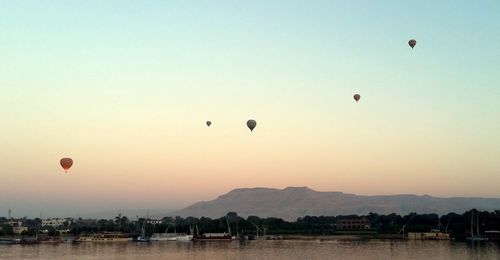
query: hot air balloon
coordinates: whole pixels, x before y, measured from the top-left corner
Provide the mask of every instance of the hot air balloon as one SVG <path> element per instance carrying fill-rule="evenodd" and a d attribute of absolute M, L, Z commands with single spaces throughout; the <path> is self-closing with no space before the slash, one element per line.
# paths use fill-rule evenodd
<path fill-rule="evenodd" d="M 358 102 L 360 99 L 360 95 L 359 94 L 355 94 L 353 97 L 356 102 Z"/>
<path fill-rule="evenodd" d="M 206 124 L 209 128 L 211 126 L 212 122 L 210 121 L 206 121 Z"/>
<path fill-rule="evenodd" d="M 70 169 L 73 164 L 73 160 L 70 158 L 63 158 L 60 160 L 60 164 L 67 174 L 67 170 Z"/>
<path fill-rule="evenodd" d="M 412 39 L 411 40 L 410 39 L 408 43 L 409 45 L 412 49 L 413 49 L 416 44 L 416 40 Z"/>
<path fill-rule="evenodd" d="M 251 119 L 247 121 L 247 126 L 253 133 L 253 129 L 256 127 L 256 123 L 257 124 L 255 120 Z"/>

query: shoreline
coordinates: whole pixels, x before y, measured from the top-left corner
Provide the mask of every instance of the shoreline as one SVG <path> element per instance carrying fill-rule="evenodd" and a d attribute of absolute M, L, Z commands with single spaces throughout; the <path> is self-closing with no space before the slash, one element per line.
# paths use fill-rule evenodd
<path fill-rule="evenodd" d="M 408 240 L 400 235 L 394 234 L 339 234 L 337 235 L 282 235 L 283 240 L 318 240 L 322 241 L 339 240 L 367 240 L 371 239 L 394 240 Z"/>

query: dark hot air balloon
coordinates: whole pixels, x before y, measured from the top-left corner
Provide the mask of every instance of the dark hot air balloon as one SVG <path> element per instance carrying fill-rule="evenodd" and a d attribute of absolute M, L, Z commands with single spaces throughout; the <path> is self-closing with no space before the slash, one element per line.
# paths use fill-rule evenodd
<path fill-rule="evenodd" d="M 356 102 L 358 102 L 360 99 L 360 95 L 359 94 L 355 94 L 353 97 Z"/>
<path fill-rule="evenodd" d="M 212 122 L 210 121 L 206 121 L 206 124 L 209 128 L 211 126 Z"/>
<path fill-rule="evenodd" d="M 256 124 L 257 124 L 255 120 L 251 119 L 247 121 L 247 126 L 252 132 L 253 130 L 256 126 Z"/>
<path fill-rule="evenodd" d="M 70 169 L 73 164 L 73 160 L 70 158 L 63 158 L 60 160 L 60 164 L 67 174 L 67 170 Z"/>
<path fill-rule="evenodd" d="M 416 40 L 412 39 L 411 40 L 410 39 L 408 43 L 409 45 L 412 49 L 413 49 L 416 44 Z"/>

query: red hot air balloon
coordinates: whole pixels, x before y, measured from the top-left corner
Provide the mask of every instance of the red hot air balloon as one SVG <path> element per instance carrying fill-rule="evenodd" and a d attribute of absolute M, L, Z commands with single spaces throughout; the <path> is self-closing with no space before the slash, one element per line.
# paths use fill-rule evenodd
<path fill-rule="evenodd" d="M 70 169 L 73 164 L 73 160 L 70 158 L 63 158 L 60 160 L 60 164 L 67 174 L 67 170 Z"/>
<path fill-rule="evenodd" d="M 360 99 L 360 95 L 359 94 L 355 94 L 353 97 L 356 102 L 358 102 Z"/>
<path fill-rule="evenodd" d="M 408 43 L 409 45 L 412 49 L 413 49 L 416 44 L 416 40 L 412 39 L 411 40 L 410 39 Z"/>

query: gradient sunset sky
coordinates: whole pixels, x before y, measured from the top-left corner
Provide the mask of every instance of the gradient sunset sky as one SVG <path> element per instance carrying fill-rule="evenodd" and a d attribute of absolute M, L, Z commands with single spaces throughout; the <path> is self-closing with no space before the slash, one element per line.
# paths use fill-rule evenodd
<path fill-rule="evenodd" d="M 412 193 L 439 196 L 463 196 L 500 197 L 500 1 L 121 1 L 0 1 L 0 216 L 6 216 L 8 208 L 14 208 L 18 215 L 26 214 L 128 208 L 180 208 L 200 200 L 209 200 L 235 188 L 305 186 L 321 191 L 340 191 L 366 195 Z M 60 168 L 59 159 L 63 157 L 73 157 L 74 164 L 68 175 Z M 251 117 L 259 123 L 252 134 L 244 124 Z M 418 41 L 413 51 L 407 43 L 412 37 Z M 360 93 L 362 99 L 356 104 L 351 96 Z M 205 124 L 206 119 L 213 122 L 209 129 Z"/>

